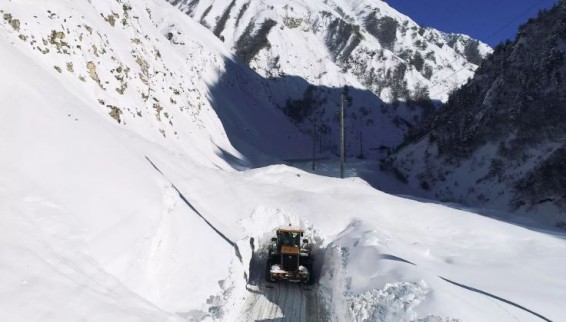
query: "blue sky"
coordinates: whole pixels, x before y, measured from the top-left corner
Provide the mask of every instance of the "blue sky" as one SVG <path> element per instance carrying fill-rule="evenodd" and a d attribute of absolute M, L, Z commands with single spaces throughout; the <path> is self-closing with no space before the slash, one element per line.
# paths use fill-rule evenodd
<path fill-rule="evenodd" d="M 464 33 L 493 46 L 507 39 L 513 39 L 520 25 L 527 21 L 529 17 L 537 16 L 538 10 L 551 7 L 559 0 L 383 0 L 391 6 L 402 13 L 410 17 L 422 26 L 435 28 L 444 32 Z"/>

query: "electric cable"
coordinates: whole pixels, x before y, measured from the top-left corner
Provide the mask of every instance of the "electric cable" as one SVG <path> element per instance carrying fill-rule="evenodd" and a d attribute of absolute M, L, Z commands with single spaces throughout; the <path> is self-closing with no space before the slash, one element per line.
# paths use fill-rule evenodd
<path fill-rule="evenodd" d="M 514 17 L 487 37 L 485 40 L 489 40 L 498 34 L 509 26 L 518 19 L 528 13 L 536 7 L 544 2 L 549 0 L 542 0 L 535 3 Z M 446 77 L 439 80 L 433 82 L 434 86 L 433 86 L 428 90 L 439 87 L 442 83 L 444 81 L 455 75 L 466 68 L 468 66 L 464 66 Z M 439 95 L 452 89 L 446 89 L 442 91 L 430 96 L 435 97 L 433 96 Z M 454 62 L 461 58 L 463 58 L 459 56 L 451 62 L 447 64 L 450 65 Z M 468 81 L 468 78 L 467 80 L 457 83 L 457 86 L 461 85 Z M 436 74 L 442 71 L 440 70 L 431 75 L 430 79 Z"/>

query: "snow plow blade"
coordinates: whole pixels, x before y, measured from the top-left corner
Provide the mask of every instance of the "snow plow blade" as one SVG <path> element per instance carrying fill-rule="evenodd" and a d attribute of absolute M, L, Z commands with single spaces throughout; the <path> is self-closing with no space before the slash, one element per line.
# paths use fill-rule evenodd
<path fill-rule="evenodd" d="M 280 281 L 301 282 L 308 282 L 309 280 L 308 274 L 306 274 L 303 272 L 296 272 L 276 271 L 271 271 L 270 274 L 271 280 L 276 281 Z"/>

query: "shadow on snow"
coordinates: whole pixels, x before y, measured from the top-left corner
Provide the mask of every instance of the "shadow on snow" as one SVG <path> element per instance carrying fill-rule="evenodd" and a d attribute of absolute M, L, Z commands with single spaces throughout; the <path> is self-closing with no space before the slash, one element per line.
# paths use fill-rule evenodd
<path fill-rule="evenodd" d="M 287 75 L 273 78 L 264 78 L 236 60 L 225 59 L 225 70 L 217 82 L 210 87 L 210 102 L 222 123 L 230 141 L 244 156 L 245 160 L 236 160 L 228 155 L 226 161 L 238 168 L 247 161 L 250 167 L 264 166 L 283 162 L 280 160 L 308 158 L 312 157 L 313 142 L 311 134 L 314 127 L 316 129 L 315 150 L 318 156 L 337 156 L 339 152 L 339 111 L 341 96 L 345 88 L 313 85 L 301 77 Z M 378 158 L 383 156 L 385 152 L 398 144 L 409 129 L 420 122 L 417 116 L 420 112 L 416 106 L 409 107 L 405 104 L 394 107 L 385 103 L 369 90 L 347 87 L 344 104 L 346 153 L 348 157 L 367 156 Z"/>

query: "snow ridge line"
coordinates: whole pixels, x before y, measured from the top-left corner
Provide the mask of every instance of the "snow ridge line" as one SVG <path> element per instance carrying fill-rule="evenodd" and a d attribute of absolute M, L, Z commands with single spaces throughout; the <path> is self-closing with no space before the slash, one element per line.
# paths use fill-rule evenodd
<path fill-rule="evenodd" d="M 476 288 L 458 283 L 438 275 L 437 277 L 449 283 L 462 288 L 484 295 L 505 303 L 511 305 L 527 312 L 545 321 L 549 322 L 553 322 L 553 321 L 540 314 L 537 313 L 521 305 L 511 301 L 505 299 L 493 294 L 484 291 Z M 407 263 L 416 266 L 416 264 L 399 257 L 393 255 L 385 254 L 380 257 L 386 260 L 393 260 Z"/>
<path fill-rule="evenodd" d="M 490 297 L 508 304 L 516 307 L 534 315 L 545 321 L 549 322 L 553 321 L 549 319 L 540 314 L 528 309 L 525 307 L 511 301 L 505 299 L 484 291 L 452 281 L 445 278 L 441 276 L 437 276 L 447 282 L 465 289 L 482 294 L 483 295 Z"/>
<path fill-rule="evenodd" d="M 155 170 L 157 170 L 171 185 L 177 192 L 182 201 L 200 217 L 205 223 L 221 237 L 229 244 L 234 248 L 236 256 L 243 265 L 243 260 L 237 244 L 231 240 L 223 233 L 218 229 L 203 215 L 199 212 L 181 192 L 157 166 L 146 156 L 145 157 Z"/>

